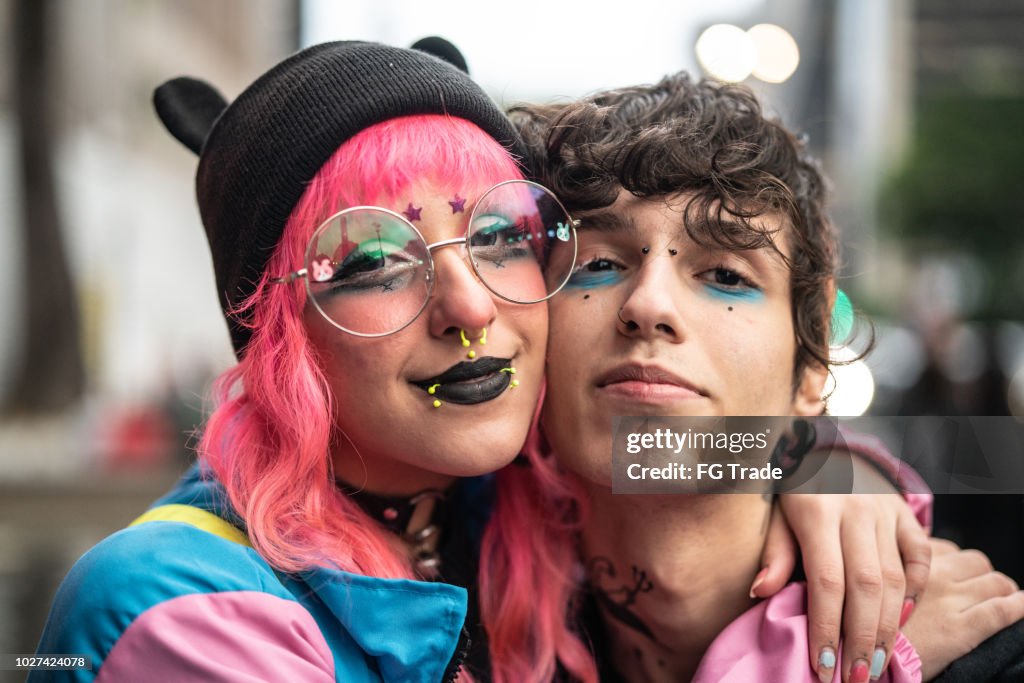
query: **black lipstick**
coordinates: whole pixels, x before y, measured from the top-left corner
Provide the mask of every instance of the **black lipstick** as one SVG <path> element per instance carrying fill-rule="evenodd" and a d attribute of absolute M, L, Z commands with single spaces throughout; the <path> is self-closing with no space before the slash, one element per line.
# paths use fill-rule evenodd
<path fill-rule="evenodd" d="M 470 405 L 492 400 L 505 391 L 511 383 L 511 359 L 491 357 L 483 357 L 471 362 L 464 361 L 455 364 L 439 375 L 425 379 L 410 382 L 440 400 L 454 404 Z"/>

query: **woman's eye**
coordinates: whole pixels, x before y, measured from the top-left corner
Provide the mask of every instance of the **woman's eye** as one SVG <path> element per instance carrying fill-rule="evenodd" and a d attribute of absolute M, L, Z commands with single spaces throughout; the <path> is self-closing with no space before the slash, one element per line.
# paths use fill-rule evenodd
<path fill-rule="evenodd" d="M 384 267 L 386 256 L 383 252 L 379 251 L 374 252 L 357 249 L 348 255 L 339 266 L 333 279 L 337 280 L 354 275 L 358 273 L 371 271 Z"/>
<path fill-rule="evenodd" d="M 523 224 L 505 218 L 490 216 L 484 216 L 489 222 L 480 221 L 471 232 L 469 240 L 469 247 L 502 246 L 513 245 L 517 246 L 522 242 L 532 238 Z"/>
<path fill-rule="evenodd" d="M 388 252 L 378 249 L 370 249 L 366 250 L 357 248 L 347 256 L 335 270 L 329 279 L 320 283 L 325 287 L 324 292 L 329 291 L 338 294 L 353 294 L 366 292 L 377 289 L 384 291 L 394 291 L 399 287 L 412 282 L 413 275 L 423 266 L 422 261 L 414 258 L 404 251 Z"/>

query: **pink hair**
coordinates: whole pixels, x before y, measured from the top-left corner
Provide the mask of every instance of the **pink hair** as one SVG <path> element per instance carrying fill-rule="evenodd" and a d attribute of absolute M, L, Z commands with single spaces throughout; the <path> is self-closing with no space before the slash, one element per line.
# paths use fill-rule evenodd
<path fill-rule="evenodd" d="M 495 182 L 523 176 L 508 152 L 471 122 L 433 114 L 396 118 L 366 129 L 342 145 L 317 173 L 289 218 L 282 237 L 253 296 L 239 308 L 251 313 L 253 336 L 240 363 L 220 376 L 214 386 L 215 407 L 199 443 L 199 454 L 225 488 L 231 505 L 245 519 L 252 544 L 271 565 L 289 573 L 320 565 L 383 578 L 416 578 L 408 559 L 393 548 L 385 530 L 338 490 L 333 478 L 330 446 L 340 436 L 333 427 L 334 400 L 301 323 L 306 291 L 301 285 L 275 286 L 268 279 L 300 268 L 309 236 L 322 221 L 345 206 L 388 201 L 424 177 L 451 186 L 443 189 L 454 192 L 478 180 Z M 533 529 L 518 515 L 538 512 L 537 485 L 563 491 L 553 467 L 530 449 L 532 468 L 507 467 L 499 476 L 497 504 L 483 539 L 480 574 L 482 620 L 489 633 L 494 681 L 550 681 L 558 659 L 566 670 L 581 680 L 596 680 L 596 670 L 588 652 L 566 623 L 566 607 L 571 590 L 572 544 L 551 544 L 556 535 L 546 522 Z"/>
<path fill-rule="evenodd" d="M 479 579 L 481 614 L 489 632 L 492 658 L 501 662 L 509 675 L 504 680 L 540 682 L 554 679 L 556 659 L 577 681 L 597 681 L 596 667 L 589 651 L 574 634 L 567 632 L 566 621 L 577 593 L 579 583 L 572 575 L 578 564 L 581 521 L 586 515 L 586 498 L 576 481 L 560 473 L 539 427 L 539 405 L 522 452 L 529 460 L 529 467 L 508 466 L 498 473 L 498 494 L 492 518 L 483 538 Z"/>

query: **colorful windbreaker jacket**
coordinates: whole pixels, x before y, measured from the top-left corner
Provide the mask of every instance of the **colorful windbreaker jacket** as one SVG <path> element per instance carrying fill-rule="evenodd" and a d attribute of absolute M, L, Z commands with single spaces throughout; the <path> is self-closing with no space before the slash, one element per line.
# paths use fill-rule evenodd
<path fill-rule="evenodd" d="M 218 483 L 202 476 L 194 466 L 171 491 L 133 524 L 100 542 L 74 565 L 56 595 L 38 650 L 40 654 L 74 654 L 91 656 L 91 671 L 33 671 L 29 683 L 56 681 L 257 681 L 436 682 L 448 677 L 465 646 L 461 639 L 467 608 L 467 592 L 463 588 L 443 583 L 373 578 L 330 569 L 316 569 L 297 576 L 277 573 L 250 546 Z"/>

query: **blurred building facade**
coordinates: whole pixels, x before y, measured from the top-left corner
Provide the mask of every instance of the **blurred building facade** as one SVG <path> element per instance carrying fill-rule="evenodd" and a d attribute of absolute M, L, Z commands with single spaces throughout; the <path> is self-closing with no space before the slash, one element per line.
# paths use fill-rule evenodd
<path fill-rule="evenodd" d="M 27 288 L 49 285 L 25 264 L 25 203 L 20 144 L 31 131 L 17 123 L 19 43 L 14 35 L 27 10 L 42 12 L 46 79 L 38 85 L 49 112 L 56 213 L 81 328 L 80 349 L 86 381 L 81 400 L 56 415 L 0 415 L 0 652 L 33 652 L 53 590 L 71 562 L 88 547 L 132 519 L 173 480 L 183 465 L 181 451 L 200 415 L 202 387 L 215 372 L 234 361 L 218 306 L 208 253 L 194 198 L 195 157 L 166 133 L 152 111 L 151 94 L 156 84 L 179 75 L 195 75 L 210 81 L 231 99 L 256 75 L 298 47 L 298 0 L 91 0 L 0 0 L 0 31 L 6 53 L 0 66 L 0 218 L 6 227 L 0 233 L 0 396 L 10 400 L 16 376 L 31 355 L 25 344 L 60 344 L 61 339 L 25 339 Z M 12 672 L 0 672 L 0 680 L 22 680 Z"/>

